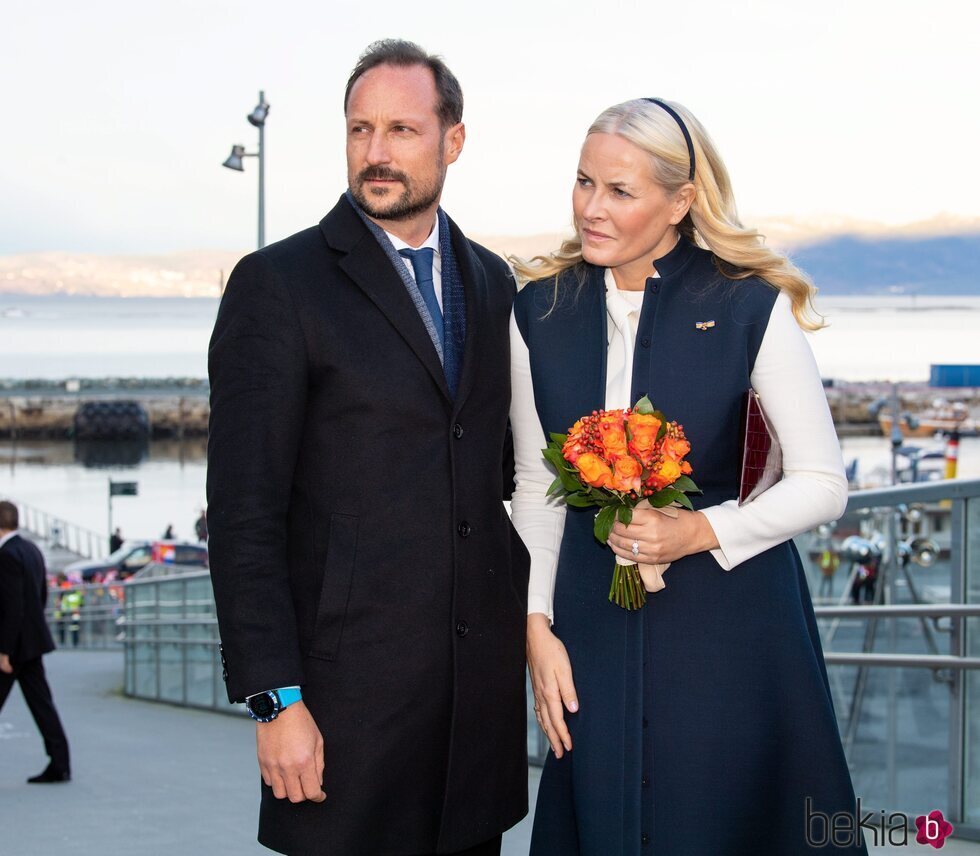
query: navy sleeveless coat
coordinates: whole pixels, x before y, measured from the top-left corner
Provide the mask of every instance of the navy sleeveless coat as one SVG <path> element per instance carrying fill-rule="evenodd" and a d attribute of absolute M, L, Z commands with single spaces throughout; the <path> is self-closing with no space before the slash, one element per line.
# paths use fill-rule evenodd
<path fill-rule="evenodd" d="M 650 596 L 644 609 L 630 613 L 607 602 L 614 555 L 592 536 L 594 509 L 568 509 L 559 557 L 554 600 L 554 631 L 568 648 L 581 711 L 566 715 L 575 748 L 560 761 L 549 751 L 540 786 L 531 849 L 532 856 L 603 856 L 650 853 L 659 856 L 786 856 L 815 853 L 806 843 L 807 796 L 813 812 L 854 814 L 854 794 L 841 744 L 812 606 L 800 558 L 789 540 L 725 572 L 708 552 L 683 557 L 666 572 L 667 589 Z M 684 239 L 655 265 L 662 278 L 648 280 L 636 339 L 632 400 L 648 395 L 656 407 L 683 425 L 691 444 L 692 476 L 704 493 L 692 499 L 698 509 L 738 497 L 740 407 L 778 291 L 759 279 L 730 280 L 719 273 L 713 256 Z M 555 278 L 529 284 L 518 295 L 514 314 L 529 351 L 536 406 L 544 434 L 566 431 L 578 417 L 604 407 L 607 330 L 603 269 L 585 264 L 561 274 L 555 307 Z M 865 853 L 865 848 L 844 845 L 819 852 Z M 696 322 L 714 320 L 714 328 L 698 331 Z M 821 821 L 814 820 L 813 836 L 822 835 Z"/>

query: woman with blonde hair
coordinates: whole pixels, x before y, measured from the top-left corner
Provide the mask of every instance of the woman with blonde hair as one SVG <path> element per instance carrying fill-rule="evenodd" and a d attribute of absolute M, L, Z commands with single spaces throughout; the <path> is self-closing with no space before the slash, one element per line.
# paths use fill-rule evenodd
<path fill-rule="evenodd" d="M 806 580 L 792 537 L 843 513 L 847 490 L 839 447 L 817 368 L 802 330 L 820 327 L 812 307 L 813 288 L 806 276 L 738 221 L 728 173 L 703 127 L 682 105 L 655 99 L 637 99 L 610 108 L 596 118 L 583 144 L 573 198 L 575 235 L 551 255 L 514 264 L 525 285 L 517 296 L 511 328 L 512 414 L 517 470 L 512 519 L 532 554 L 527 645 L 537 718 L 551 745 L 538 792 L 531 856 L 603 856 L 649 852 L 669 856 L 790 856 L 812 852 L 865 853 Z M 646 580 L 656 580 L 653 564 L 672 563 L 641 609 L 627 612 L 607 599 L 612 555 L 593 535 L 594 509 L 577 509 L 545 496 L 554 475 L 540 453 L 549 433 L 564 433 L 579 417 L 602 408 L 627 408 L 644 396 L 686 430 L 694 478 L 703 493 L 674 517 L 638 508 L 629 527 L 617 522 L 608 544 L 618 556 L 639 562 Z M 783 450 L 783 479 L 751 501 L 739 506 L 740 408 L 749 388 L 757 390 Z M 841 814 L 851 815 L 849 832 L 832 823 Z"/>

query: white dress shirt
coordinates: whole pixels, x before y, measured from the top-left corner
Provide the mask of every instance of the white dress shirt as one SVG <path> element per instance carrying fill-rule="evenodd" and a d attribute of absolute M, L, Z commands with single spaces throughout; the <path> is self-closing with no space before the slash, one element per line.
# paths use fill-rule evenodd
<path fill-rule="evenodd" d="M 784 479 L 751 502 L 739 507 L 736 499 L 703 509 L 720 546 L 710 553 L 726 571 L 771 547 L 842 514 L 848 497 L 841 452 L 818 370 L 810 346 L 792 314 L 790 299 L 783 292 L 777 296 L 749 382 L 758 393 L 782 448 Z M 528 349 L 513 316 L 511 320 L 512 405 L 510 415 L 515 447 L 516 483 L 512 501 L 512 521 L 531 554 L 528 613 L 541 612 L 553 619 L 554 584 L 565 516 L 565 501 L 545 495 L 555 476 L 541 454 L 543 432 L 535 406 Z M 606 409 L 631 407 L 633 351 L 643 292 L 618 292 L 609 270 L 606 275 L 608 330 Z"/>
<path fill-rule="evenodd" d="M 439 219 L 436 215 L 434 226 L 427 239 L 417 247 L 413 247 L 388 231 L 384 232 L 396 250 L 409 249 L 415 250 L 427 247 L 434 249 L 433 266 L 433 285 L 437 302 L 441 312 L 443 308 L 441 269 L 440 234 Z M 403 260 L 413 280 L 415 279 L 414 269 L 410 259 L 403 256 Z"/>

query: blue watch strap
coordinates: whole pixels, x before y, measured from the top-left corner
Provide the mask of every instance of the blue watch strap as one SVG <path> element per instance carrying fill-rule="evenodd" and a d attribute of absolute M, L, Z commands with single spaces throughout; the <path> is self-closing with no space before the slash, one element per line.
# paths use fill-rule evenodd
<path fill-rule="evenodd" d="M 290 687 L 276 690 L 278 696 L 280 701 L 281 709 L 284 709 L 290 705 L 302 699 L 301 689 L 298 687 Z"/>

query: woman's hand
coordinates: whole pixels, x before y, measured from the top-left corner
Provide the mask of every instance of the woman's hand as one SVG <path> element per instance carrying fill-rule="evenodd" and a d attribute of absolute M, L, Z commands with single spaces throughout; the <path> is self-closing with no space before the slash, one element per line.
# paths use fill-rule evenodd
<path fill-rule="evenodd" d="M 651 508 L 638 507 L 634 509 L 632 523 L 627 527 L 617 520 L 609 537 L 608 544 L 618 556 L 645 564 L 661 564 L 675 561 L 685 556 L 717 548 L 719 544 L 707 518 L 699 512 L 677 509 L 676 519 Z M 633 553 L 632 544 L 638 543 L 639 553 Z"/>
<path fill-rule="evenodd" d="M 556 757 L 561 758 L 565 751 L 572 750 L 572 742 L 564 717 L 564 708 L 573 713 L 579 710 L 569 657 L 563 644 L 553 633 L 547 616 L 541 613 L 531 613 L 527 620 L 527 657 L 535 703 L 536 718 L 549 741 Z"/>

